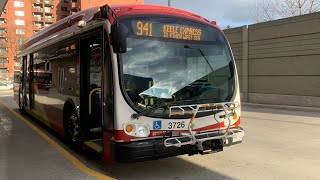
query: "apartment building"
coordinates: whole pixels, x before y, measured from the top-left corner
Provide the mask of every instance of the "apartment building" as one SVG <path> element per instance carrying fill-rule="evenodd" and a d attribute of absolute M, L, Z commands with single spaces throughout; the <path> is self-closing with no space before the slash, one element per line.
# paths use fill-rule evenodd
<path fill-rule="evenodd" d="M 100 6 L 106 4 L 144 3 L 144 0 L 7 0 L 7 2 L 2 10 L 0 18 L 0 78 L 13 78 L 14 71 L 14 67 L 19 65 L 15 61 L 15 55 L 20 45 L 27 39 L 44 28 L 59 20 L 77 12 L 91 7 Z"/>

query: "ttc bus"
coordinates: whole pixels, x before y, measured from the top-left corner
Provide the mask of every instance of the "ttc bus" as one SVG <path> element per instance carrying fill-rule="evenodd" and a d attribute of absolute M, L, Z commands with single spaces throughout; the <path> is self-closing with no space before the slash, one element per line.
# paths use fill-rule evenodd
<path fill-rule="evenodd" d="M 181 155 L 207 154 L 222 151 L 224 147 L 241 143 L 245 132 L 240 125 L 240 102 L 239 83 L 234 59 L 228 41 L 215 22 L 211 22 L 195 14 L 182 10 L 168 7 L 152 5 L 104 5 L 106 6 L 91 8 L 74 14 L 55 23 L 36 34 L 22 45 L 17 56 L 21 63 L 19 87 L 14 89 L 14 96 L 21 112 L 30 114 L 63 136 L 72 147 L 93 150 L 107 162 L 132 162 L 149 160 Z M 48 86 L 39 88 L 39 72 L 45 73 L 42 79 Z"/>

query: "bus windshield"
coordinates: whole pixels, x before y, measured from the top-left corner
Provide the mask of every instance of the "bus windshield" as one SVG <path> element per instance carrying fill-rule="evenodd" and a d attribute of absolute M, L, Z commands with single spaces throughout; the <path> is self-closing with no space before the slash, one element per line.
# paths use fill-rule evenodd
<path fill-rule="evenodd" d="M 184 101 L 188 104 L 193 101 L 198 104 L 230 101 L 234 92 L 234 85 L 235 81 L 233 60 L 227 43 L 221 32 L 215 28 L 196 23 L 183 21 L 174 19 L 159 18 L 150 20 L 132 20 L 125 22 L 128 28 L 127 45 L 127 52 L 120 55 L 121 64 L 120 68 L 122 83 L 122 88 L 127 99 L 135 108 L 141 111 L 149 108 L 161 103 L 173 103 L 179 101 Z M 150 113 L 163 115 L 168 113 L 166 110 L 158 110 Z M 142 25 L 142 32 L 138 29 Z M 170 22 L 175 23 L 172 26 Z"/>

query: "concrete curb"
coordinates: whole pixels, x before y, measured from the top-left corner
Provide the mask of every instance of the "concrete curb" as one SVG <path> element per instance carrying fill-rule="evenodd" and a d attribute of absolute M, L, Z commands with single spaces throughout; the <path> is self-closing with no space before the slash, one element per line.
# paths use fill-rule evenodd
<path fill-rule="evenodd" d="M 299 111 L 312 112 L 316 112 L 320 113 L 320 108 L 315 107 L 311 107 L 295 106 L 279 105 L 262 104 L 251 103 L 243 102 L 240 104 L 244 107 L 251 107 L 264 108 L 279 109 L 288 110 Z"/>
<path fill-rule="evenodd" d="M 11 88 L 0 88 L 0 91 L 12 91 L 13 90 L 12 86 Z"/>

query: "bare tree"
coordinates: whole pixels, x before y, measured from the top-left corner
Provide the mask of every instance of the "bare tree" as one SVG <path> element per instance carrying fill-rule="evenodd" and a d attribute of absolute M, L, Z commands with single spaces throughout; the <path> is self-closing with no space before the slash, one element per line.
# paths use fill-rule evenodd
<path fill-rule="evenodd" d="M 258 0 L 254 11 L 255 13 L 253 17 L 253 18 L 256 23 L 274 20 L 276 19 L 289 17 L 306 14 L 320 11 L 320 0 Z"/>
<path fill-rule="evenodd" d="M 220 27 L 224 30 L 234 28 L 232 26 L 228 25 Z"/>

